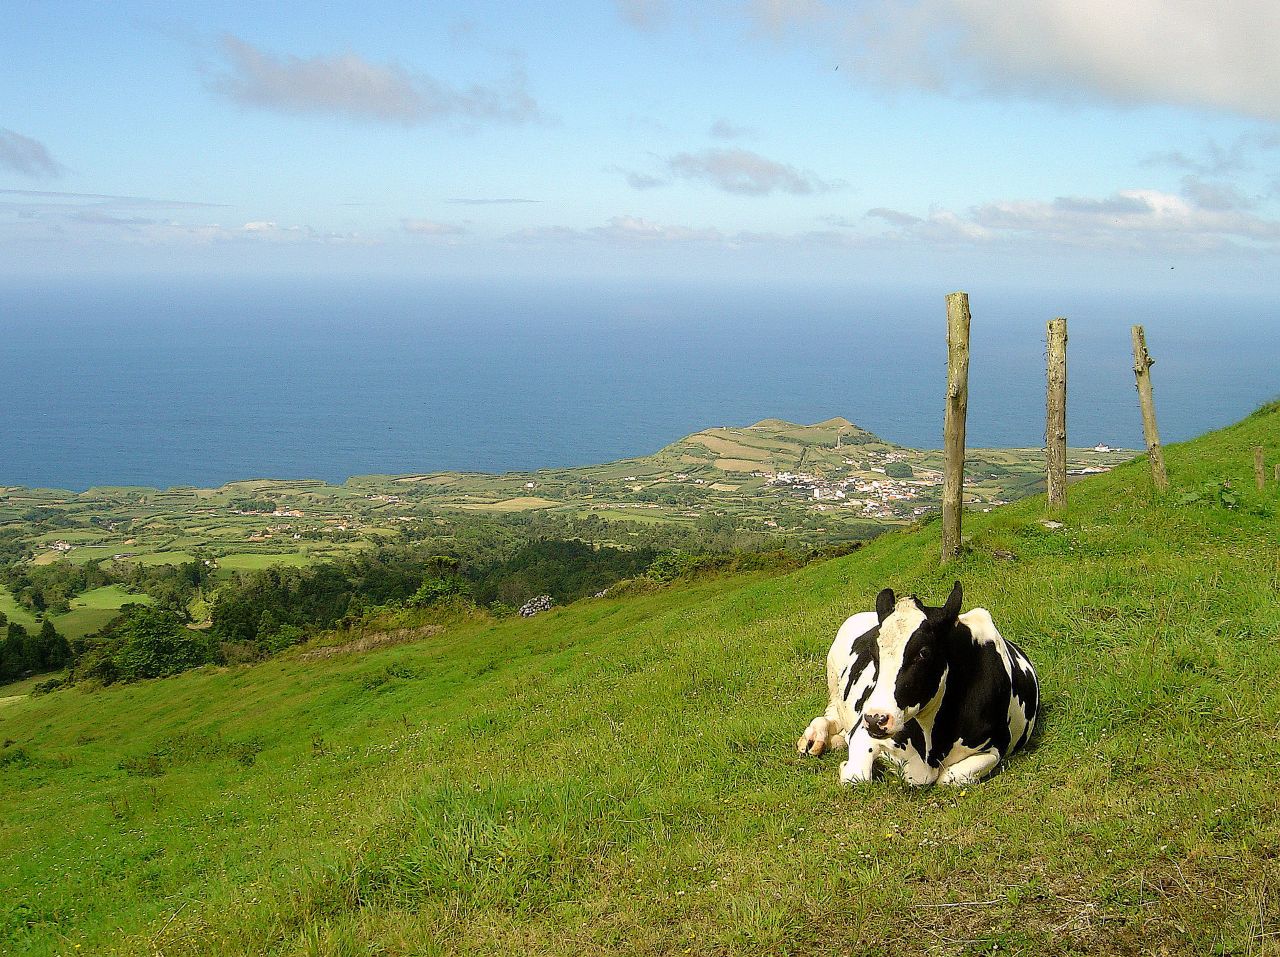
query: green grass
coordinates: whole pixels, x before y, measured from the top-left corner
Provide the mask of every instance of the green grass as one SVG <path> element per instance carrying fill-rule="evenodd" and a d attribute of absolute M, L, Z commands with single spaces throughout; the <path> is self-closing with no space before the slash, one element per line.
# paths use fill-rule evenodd
<path fill-rule="evenodd" d="M 279 554 L 246 552 L 224 555 L 217 558 L 218 568 L 229 571 L 239 571 L 258 570 L 273 566 L 284 566 L 301 567 L 324 559 L 328 556 L 298 553 L 285 553 Z"/>
<path fill-rule="evenodd" d="M 96 632 L 116 616 L 120 608 L 129 603 L 151 604 L 152 600 L 149 595 L 128 593 L 121 586 L 113 585 L 93 589 L 69 601 L 70 611 L 64 614 L 49 616 L 56 629 L 67 638 L 76 638 Z M 39 630 L 40 624 L 29 610 L 17 603 L 11 592 L 4 588 L 0 588 L 0 609 L 9 619 L 22 625 L 30 631 Z"/>
<path fill-rule="evenodd" d="M 190 552 L 178 551 L 139 552 L 133 554 L 126 560 L 144 565 L 180 565 L 194 561 L 194 556 Z"/>
<path fill-rule="evenodd" d="M 307 661 L 297 657 L 87 693 L 75 689 L 13 702 L 1 709 L 0 846 L 0 949 L 7 953 L 234 954 L 1146 954 L 1273 954 L 1280 925 L 1280 799 L 1275 785 L 1280 705 L 1280 528 L 1274 484 L 1265 498 L 1252 490 L 1251 447 L 1263 444 L 1270 464 L 1280 458 L 1280 411 L 1166 451 L 1177 489 L 1229 478 L 1245 499 L 1237 511 L 1154 496 L 1142 461 L 1075 485 L 1062 529 L 1045 529 L 1040 498 L 966 519 L 969 553 L 947 569 L 937 567 L 937 526 L 885 536 L 852 555 L 783 576 L 724 578 L 625 599 L 590 601 L 528 620 L 462 623 L 424 641 L 367 654 Z M 891 780 L 852 791 L 837 785 L 835 760 L 798 759 L 793 741 L 825 703 L 821 662 L 836 626 L 886 585 L 939 600 L 954 577 L 1038 663 L 1046 705 L 1038 741 L 990 781 L 962 790 L 910 790 Z"/>
<path fill-rule="evenodd" d="M 50 617 L 57 630 L 67 638 L 75 638 L 90 634 L 99 630 L 118 614 L 120 608 L 127 604 L 151 604 L 153 599 L 145 594 L 130 593 L 117 584 L 97 588 L 84 593 L 70 601 L 71 611 L 65 614 Z"/>
<path fill-rule="evenodd" d="M 4 614 L 9 621 L 15 622 L 30 630 L 39 626 L 33 614 L 26 608 L 18 603 L 13 594 L 7 587 L 0 586 L 0 613 Z"/>
<path fill-rule="evenodd" d="M 105 559 L 109 559 L 115 554 L 131 551 L 128 547 L 117 545 L 87 545 L 76 548 L 62 557 L 60 560 L 79 565 L 93 563 Z"/>

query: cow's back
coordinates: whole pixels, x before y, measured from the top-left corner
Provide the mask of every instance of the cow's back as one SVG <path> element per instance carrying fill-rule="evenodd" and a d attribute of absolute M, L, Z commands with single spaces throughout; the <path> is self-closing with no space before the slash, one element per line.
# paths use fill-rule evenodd
<path fill-rule="evenodd" d="M 1039 687 L 1037 677 L 1028 657 L 1017 645 L 1003 637 L 996 628 L 988 611 L 983 608 L 976 608 L 960 616 L 959 621 L 969 629 L 975 643 L 998 661 L 1001 669 L 1000 683 L 1008 695 L 1003 716 L 1007 722 L 1009 741 L 1001 750 L 1005 757 L 1022 747 L 1031 736 L 1039 709 Z"/>

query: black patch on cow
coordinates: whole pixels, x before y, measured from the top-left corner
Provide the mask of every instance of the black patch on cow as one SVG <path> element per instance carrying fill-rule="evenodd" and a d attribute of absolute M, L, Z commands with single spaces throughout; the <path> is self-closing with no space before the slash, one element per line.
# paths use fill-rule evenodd
<path fill-rule="evenodd" d="M 928 752 L 924 730 L 917 720 L 911 718 L 893 738 L 894 743 L 900 747 L 911 747 L 919 754 L 923 756 Z"/>
<path fill-rule="evenodd" d="M 1026 723 L 1018 740 L 1013 746 L 1012 750 L 1018 750 L 1024 746 L 1032 734 L 1039 711 L 1039 692 L 1038 681 L 1027 657 L 1021 649 L 1013 643 L 1006 641 L 1010 652 L 1012 679 L 1011 693 L 1018 703 L 1024 716 Z"/>
<path fill-rule="evenodd" d="M 867 689 L 854 704 L 855 709 L 860 713 L 863 705 L 874 688 L 879 666 L 879 627 L 878 625 L 854 639 L 850 652 L 853 657 L 848 669 L 848 676 L 841 696 L 843 700 L 848 701 L 853 685 L 869 666 L 873 668 L 872 679 Z"/>
<path fill-rule="evenodd" d="M 1017 699 L 1028 722 L 1033 722 L 1037 715 L 1039 707 L 1039 691 L 1037 679 L 1025 653 L 1014 643 L 1006 640 L 1010 653 L 1012 676 L 1012 694 Z"/>
<path fill-rule="evenodd" d="M 905 710 L 922 708 L 935 696 L 948 664 L 945 649 L 938 640 L 937 630 L 926 620 L 916 630 L 907 641 L 903 652 L 902 665 L 894 688 L 895 698 L 899 708 Z"/>
<path fill-rule="evenodd" d="M 1002 755 L 1009 753 L 1008 706 L 1011 692 L 1009 679 L 999 652 L 993 644 L 976 642 L 967 626 L 957 623 L 948 634 L 949 653 L 956 682 L 948 681 L 948 688 L 935 719 L 930 762 L 936 768 L 957 743 L 973 749 L 993 748 Z"/>

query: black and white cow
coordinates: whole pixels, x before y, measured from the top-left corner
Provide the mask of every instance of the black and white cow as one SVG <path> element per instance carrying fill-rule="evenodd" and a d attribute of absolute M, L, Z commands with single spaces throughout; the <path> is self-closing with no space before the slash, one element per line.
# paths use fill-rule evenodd
<path fill-rule="evenodd" d="M 960 615 L 962 588 L 958 581 L 942 608 L 926 607 L 914 595 L 896 601 L 893 591 L 885 588 L 877 597 L 875 613 L 858 613 L 843 623 L 827 656 L 829 704 L 825 713 L 812 721 L 797 744 L 801 754 L 817 755 L 830 748 L 848 747 L 848 758 L 840 766 L 840 782 L 850 784 L 870 781 L 877 761 L 898 769 L 909 784 L 967 784 L 980 780 L 1031 737 L 1039 707 L 1039 684 L 1027 655 L 999 634 L 987 610 L 979 608 Z"/>

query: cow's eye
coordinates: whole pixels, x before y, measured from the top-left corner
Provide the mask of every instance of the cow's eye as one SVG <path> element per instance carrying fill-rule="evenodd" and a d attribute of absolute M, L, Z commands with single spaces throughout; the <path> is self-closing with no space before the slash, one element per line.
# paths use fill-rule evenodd
<path fill-rule="evenodd" d="M 932 655 L 932 649 L 926 645 L 922 645 L 917 652 L 917 658 L 920 660 L 928 660 Z"/>

